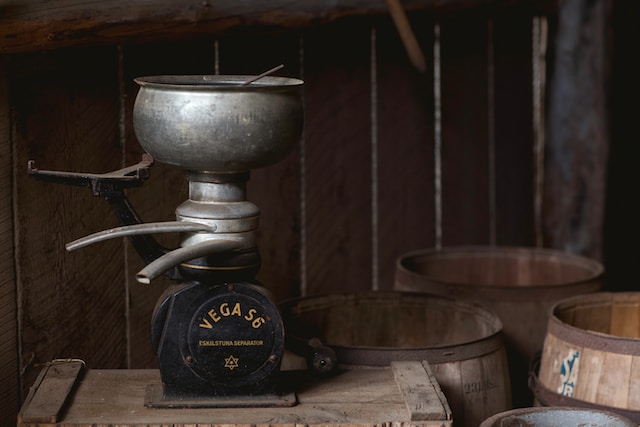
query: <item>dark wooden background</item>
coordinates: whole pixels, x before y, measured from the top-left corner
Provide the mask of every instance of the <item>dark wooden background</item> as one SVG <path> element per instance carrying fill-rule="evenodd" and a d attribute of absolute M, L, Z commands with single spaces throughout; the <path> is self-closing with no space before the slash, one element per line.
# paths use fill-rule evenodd
<path fill-rule="evenodd" d="M 64 252 L 65 242 L 118 224 L 105 201 L 93 197 L 88 189 L 43 183 L 27 176 L 28 159 L 42 169 L 105 172 L 138 162 L 142 153 L 131 126 L 131 112 L 137 89 L 133 77 L 156 74 L 256 74 L 281 63 L 286 67 L 277 74 L 303 78 L 306 120 L 303 141 L 284 162 L 252 172 L 247 196 L 262 209 L 258 243 L 264 260 L 259 278 L 279 300 L 294 296 L 348 290 L 391 289 L 396 258 L 407 251 L 440 245 L 487 244 L 558 247 L 604 261 L 611 289 L 636 289 L 633 271 L 636 213 L 628 202 L 633 201 L 633 157 L 629 153 L 637 109 L 637 67 L 628 57 L 638 39 L 636 2 L 584 1 L 412 1 L 404 3 L 428 64 L 426 74 L 414 70 L 383 2 L 351 1 L 341 7 L 315 2 L 302 5 L 279 2 L 222 2 L 218 3 L 158 1 L 135 7 L 121 1 L 89 2 L 67 0 L 44 3 L 35 1 L 0 3 L 0 259 L 3 269 L 0 292 L 0 409 L 2 425 L 11 425 L 20 401 L 40 370 L 39 365 L 56 358 L 82 358 L 90 368 L 144 368 L 156 366 L 149 341 L 150 319 L 154 304 L 169 282 L 162 278 L 145 288 L 133 279 L 143 264 L 126 240 L 109 241 L 71 253 Z M 175 207 L 187 197 L 186 173 L 156 162 L 148 182 L 127 194 L 144 221 L 173 220 Z M 535 127 L 533 116 L 533 17 L 545 16 L 549 28 L 546 58 L 547 178 L 543 188 L 536 182 Z M 582 65 L 572 74 L 557 63 L 561 33 L 593 35 L 576 53 Z M 562 87 L 591 88 L 598 96 L 574 99 L 574 106 L 555 105 L 560 75 Z M 580 115 L 582 131 L 564 137 L 549 114 L 565 114 Z M 441 132 L 436 132 L 434 78 L 436 56 L 440 65 Z M 569 152 L 576 155 L 567 164 L 555 161 Z M 571 27 L 576 17 L 570 6 L 587 12 Z M 535 200 L 544 195 L 544 211 L 537 211 Z M 568 164 L 570 181 L 560 173 Z M 175 244 L 170 235 L 162 242 Z"/>

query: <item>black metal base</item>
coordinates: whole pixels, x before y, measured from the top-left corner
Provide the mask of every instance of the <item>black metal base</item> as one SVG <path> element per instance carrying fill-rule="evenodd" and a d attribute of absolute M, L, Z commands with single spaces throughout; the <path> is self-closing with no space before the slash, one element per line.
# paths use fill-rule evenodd
<path fill-rule="evenodd" d="M 291 407 L 297 405 L 297 399 L 296 394 L 292 392 L 281 394 L 275 394 L 231 396 L 165 396 L 163 389 L 161 384 L 151 384 L 146 387 L 145 399 L 144 406 L 151 408 L 212 408 L 263 407 Z"/>

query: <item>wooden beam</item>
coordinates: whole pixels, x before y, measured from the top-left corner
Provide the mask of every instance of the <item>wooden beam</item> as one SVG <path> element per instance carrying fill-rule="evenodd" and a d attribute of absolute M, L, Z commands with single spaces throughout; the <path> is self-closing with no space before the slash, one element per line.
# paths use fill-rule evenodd
<path fill-rule="evenodd" d="M 285 0 L 264 1 L 260 0 L 190 0 L 186 1 L 170 0 L 153 0 L 142 2 L 133 2 L 126 0 L 0 0 L 0 53 L 6 53 L 53 49 L 76 45 L 111 43 L 203 35 L 216 36 L 223 34 L 234 34 L 293 30 L 328 23 L 344 17 L 387 14 L 387 9 L 384 0 L 347 0 L 338 2 L 316 1 L 293 2 Z M 554 4 L 551 0 L 407 0 L 402 3 L 406 10 L 432 10 L 441 12 L 480 7 L 533 7 L 538 8 Z"/>

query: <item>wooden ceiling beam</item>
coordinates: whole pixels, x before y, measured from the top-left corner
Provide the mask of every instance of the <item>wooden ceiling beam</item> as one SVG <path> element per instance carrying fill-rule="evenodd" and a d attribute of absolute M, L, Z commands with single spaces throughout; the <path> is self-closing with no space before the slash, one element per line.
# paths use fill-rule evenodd
<path fill-rule="evenodd" d="M 184 37 L 236 35 L 297 30 L 331 22 L 341 18 L 356 16 L 381 15 L 389 13 L 383 0 L 300 1 L 280 0 L 149 0 L 145 1 L 111 0 L 0 0 L 0 54 L 54 49 L 71 46 L 122 43 Z M 553 4 L 553 0 L 405 0 L 402 5 L 408 11 L 432 10 L 441 13 L 482 7 L 499 8 L 546 8 Z"/>

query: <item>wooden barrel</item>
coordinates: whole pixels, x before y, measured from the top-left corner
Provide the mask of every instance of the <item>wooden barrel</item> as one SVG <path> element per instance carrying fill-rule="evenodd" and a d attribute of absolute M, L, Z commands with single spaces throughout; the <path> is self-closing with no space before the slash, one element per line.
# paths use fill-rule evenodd
<path fill-rule="evenodd" d="M 586 426 L 595 427 L 637 427 L 637 424 L 628 419 L 617 414 L 605 411 L 590 409 L 566 407 L 540 408 L 531 407 L 527 408 L 521 408 L 503 412 L 490 417 L 481 423 L 479 427 L 521 427 L 525 426 L 548 427 L 582 427 Z"/>
<path fill-rule="evenodd" d="M 564 299 L 554 306 L 548 321 L 548 328 L 540 361 L 537 381 L 533 383 L 536 399 L 542 405 L 568 404 L 600 408 L 616 412 L 640 424 L 640 292 L 623 292 L 617 293 L 601 292 Z"/>
<path fill-rule="evenodd" d="M 528 387 L 529 367 L 541 350 L 546 331 L 548 313 L 554 303 L 564 298 L 597 291 L 602 288 L 604 269 L 601 263 L 581 256 L 550 249 L 514 247 L 461 246 L 410 252 L 398 258 L 396 268 L 394 286 L 395 290 L 420 292 L 473 301 L 479 303 L 498 315 L 502 321 L 512 383 L 513 403 L 515 407 L 531 407 L 533 397 Z"/>
<path fill-rule="evenodd" d="M 512 408 L 508 364 L 502 336 L 502 324 L 496 315 L 475 304 L 416 293 L 390 291 L 334 294 L 297 298 L 282 303 L 281 308 L 287 339 L 308 342 L 311 337 L 317 338 L 335 351 L 339 366 L 353 368 L 389 366 L 391 361 L 410 360 L 428 361 L 452 411 L 454 426 L 476 426 L 490 415 Z"/>

